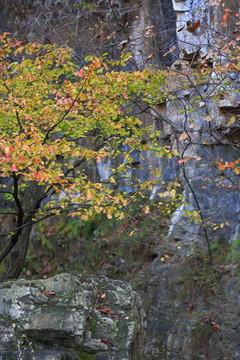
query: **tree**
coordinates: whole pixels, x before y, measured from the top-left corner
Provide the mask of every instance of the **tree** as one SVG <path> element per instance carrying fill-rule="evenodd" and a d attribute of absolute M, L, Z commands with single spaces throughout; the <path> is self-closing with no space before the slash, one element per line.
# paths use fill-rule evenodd
<path fill-rule="evenodd" d="M 1 214 L 12 219 L 13 227 L 0 236 L 6 239 L 6 245 L 0 256 L 1 261 L 5 260 L 5 267 L 1 279 L 14 278 L 19 276 L 28 246 L 31 228 L 33 224 L 46 218 L 65 212 L 85 219 L 102 212 L 108 217 L 123 218 L 126 204 L 135 197 L 134 190 L 132 195 L 118 191 L 120 178 L 127 180 L 126 171 L 134 165 L 133 152 L 152 148 L 171 157 L 170 149 L 153 145 L 156 133 L 149 133 L 150 129 L 141 127 L 140 115 L 155 101 L 159 101 L 164 97 L 163 92 L 164 77 L 161 71 L 153 72 L 149 70 L 128 72 L 112 70 L 117 66 L 125 66 L 130 54 L 122 55 L 121 59 L 116 62 L 90 57 L 86 59 L 88 65 L 80 69 L 73 63 L 70 49 L 49 44 L 43 45 L 36 43 L 25 44 L 15 41 L 5 34 L 0 37 L 1 45 L 1 94 L 0 127 L 1 131 L 0 150 L 0 173 L 1 179 L 0 192 L 4 197 L 6 205 Z M 99 163 L 110 156 L 115 159 L 116 166 L 111 175 L 103 181 L 89 178 L 84 169 L 84 163 Z M 133 106 L 138 108 L 134 115 Z"/>

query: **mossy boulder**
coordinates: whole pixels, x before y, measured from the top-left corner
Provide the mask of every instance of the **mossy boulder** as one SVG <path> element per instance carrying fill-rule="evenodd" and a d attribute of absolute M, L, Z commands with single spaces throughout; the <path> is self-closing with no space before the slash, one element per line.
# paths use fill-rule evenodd
<path fill-rule="evenodd" d="M 26 281 L 22 280 L 6 282 L 0 285 L 0 351 L 2 360 L 18 359 L 25 360 L 35 359 L 48 360 L 68 360 L 80 359 L 108 360 L 110 355 L 112 360 L 142 360 L 142 344 L 145 316 L 141 306 L 141 301 L 139 297 L 126 282 L 88 275 L 84 276 L 64 273 L 45 280 Z"/>

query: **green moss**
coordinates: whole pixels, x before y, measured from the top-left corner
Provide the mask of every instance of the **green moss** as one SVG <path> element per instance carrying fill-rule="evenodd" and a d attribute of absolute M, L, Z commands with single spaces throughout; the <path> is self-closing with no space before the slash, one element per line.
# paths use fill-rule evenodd
<path fill-rule="evenodd" d="M 188 259 L 181 274 L 175 281 L 175 283 L 182 286 L 182 291 L 185 295 L 190 296 L 195 296 L 201 292 L 201 296 L 208 296 L 212 288 L 214 288 L 219 282 L 222 276 L 222 274 L 213 266 L 208 263 L 204 257 L 197 254 L 195 254 Z"/>
<path fill-rule="evenodd" d="M 201 354 L 203 349 L 205 349 L 208 345 L 210 339 L 213 333 L 211 326 L 212 325 L 208 322 L 200 322 L 194 326 L 192 330 L 191 336 L 193 344 L 194 344 L 193 349 L 195 349 L 195 353 L 193 355 L 197 356 Z"/>
<path fill-rule="evenodd" d="M 210 337 L 212 333 L 212 329 L 210 323 L 206 322 L 200 322 L 193 327 L 192 334 L 192 339 L 199 344 L 201 344 L 209 340 Z"/>
<path fill-rule="evenodd" d="M 83 352 L 79 352 L 78 354 L 80 358 L 78 359 L 83 360 L 94 360 L 96 358 L 96 354 L 88 354 Z"/>
<path fill-rule="evenodd" d="M 88 325 L 88 329 L 93 335 L 95 332 L 96 326 L 96 322 L 92 319 L 90 319 Z"/>

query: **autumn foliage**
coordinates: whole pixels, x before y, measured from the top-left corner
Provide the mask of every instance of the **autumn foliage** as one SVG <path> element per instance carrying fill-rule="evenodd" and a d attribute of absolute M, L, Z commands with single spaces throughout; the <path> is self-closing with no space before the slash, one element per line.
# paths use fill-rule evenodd
<path fill-rule="evenodd" d="M 161 88 L 164 78 L 161 72 L 141 71 L 124 72 L 119 69 L 124 66 L 128 58 L 126 54 L 117 62 L 91 57 L 86 58 L 86 66 L 79 68 L 72 60 L 71 50 L 67 47 L 60 48 L 54 45 L 34 43 L 23 44 L 10 38 L 7 33 L 0 37 L 1 46 L 0 55 L 1 92 L 0 103 L 0 163 L 1 193 L 10 204 L 9 213 L 17 217 L 11 233 L 10 244 L 2 256 L 1 261 L 16 244 L 23 229 L 44 218 L 66 211 L 73 216 L 77 215 L 85 219 L 102 212 L 109 218 L 114 217 L 120 218 L 124 217 L 125 208 L 131 196 L 118 191 L 119 178 L 124 179 L 126 171 L 131 167 L 133 151 L 148 150 L 152 145 L 157 134 L 149 133 L 149 128 L 142 128 L 139 114 L 149 107 L 154 101 L 163 98 L 163 92 Z M 110 157 L 115 160 L 116 165 L 111 177 L 102 182 L 97 179 L 90 179 L 85 172 L 86 164 L 97 164 Z M 31 188 L 31 206 L 26 202 L 27 194 Z M 35 192 L 40 190 L 41 196 Z M 168 148 L 162 151 L 168 153 Z"/>

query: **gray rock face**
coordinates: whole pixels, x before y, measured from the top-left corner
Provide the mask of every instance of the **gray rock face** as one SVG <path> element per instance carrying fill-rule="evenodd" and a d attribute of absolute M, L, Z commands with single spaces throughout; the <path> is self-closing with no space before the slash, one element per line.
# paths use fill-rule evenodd
<path fill-rule="evenodd" d="M 176 98 L 154 107 L 150 116 L 143 117 L 143 122 L 161 131 L 162 143 L 167 144 L 173 149 L 178 151 L 179 158 L 189 158 L 190 160 L 178 166 L 176 158 L 168 159 L 158 158 L 150 151 L 145 154 L 145 168 L 154 169 L 158 168 L 161 172 L 160 180 L 167 184 L 177 178 L 181 182 L 185 204 L 176 210 L 173 216 L 169 233 L 169 239 L 183 243 L 190 242 L 202 249 L 207 249 L 206 238 L 218 243 L 224 240 L 231 241 L 239 236 L 239 220 L 240 206 L 238 174 L 231 170 L 219 171 L 217 164 L 219 160 L 230 163 L 236 161 L 239 157 L 239 124 L 238 120 L 240 112 L 238 71 L 230 73 L 224 86 L 218 77 L 212 74 L 212 78 L 202 83 L 195 78 L 194 71 L 194 66 L 201 64 L 205 61 L 211 63 L 220 56 L 219 51 L 226 42 L 228 31 L 234 31 L 234 20 L 229 21 L 228 28 L 222 25 L 223 9 L 219 1 L 181 0 L 166 1 L 162 0 L 146 0 L 138 10 L 138 15 L 133 22 L 131 28 L 133 42 L 131 50 L 137 64 L 141 67 L 148 66 L 143 55 L 155 51 L 154 64 L 157 68 L 171 64 L 169 91 L 174 94 L 177 90 Z M 238 13 L 238 6 L 236 0 L 229 0 L 224 4 L 234 12 Z M 173 79 L 177 71 L 182 72 L 186 71 L 189 76 L 188 80 Z M 154 187 L 149 199 L 156 199 L 164 186 Z M 144 28 L 154 27 L 154 37 L 146 40 Z M 189 215 L 194 211 L 201 211 L 202 221 L 196 221 Z M 222 93 L 223 99 L 217 101 L 213 98 L 218 92 Z M 195 31 L 189 30 L 188 23 L 193 24 L 198 24 Z M 166 62 L 166 53 L 170 56 Z M 221 36 L 214 36 L 218 31 Z M 152 176 L 149 170 L 148 178 Z"/>
<path fill-rule="evenodd" d="M 221 360 L 225 359 L 234 360 L 240 359 L 239 337 L 239 280 L 233 271 L 225 269 L 204 268 L 204 261 L 194 263 L 190 261 L 193 254 L 207 254 L 206 233 L 210 244 L 215 243 L 219 245 L 239 239 L 239 215 L 240 211 L 239 176 L 230 169 L 220 172 L 217 166 L 217 161 L 232 162 L 239 158 L 239 88 L 238 73 L 230 73 L 226 86 L 221 87 L 217 85 L 219 79 L 213 77 L 203 85 L 191 86 L 186 89 L 179 79 L 170 81 L 170 87 L 173 93 L 178 85 L 177 97 L 152 109 L 156 128 L 162 131 L 162 136 L 172 148 L 177 150 L 181 158 L 190 159 L 178 167 L 173 163 L 177 160 L 169 159 L 167 167 L 162 158 L 157 162 L 150 153 L 147 158 L 148 163 L 154 168 L 158 167 L 162 172 L 162 178 L 167 182 L 177 176 L 181 183 L 185 202 L 173 214 L 165 246 L 177 258 L 164 264 L 160 259 L 163 254 L 160 243 L 158 250 L 159 257 L 154 264 L 133 279 L 132 285 L 140 290 L 148 320 L 148 325 L 145 352 L 145 360 Z M 218 1 L 182 0 L 173 0 L 169 8 L 173 7 L 176 14 L 168 17 L 175 26 L 176 36 L 169 36 L 167 45 L 159 42 L 156 46 L 161 49 L 164 44 L 169 49 L 175 44 L 174 56 L 179 50 L 178 60 L 172 63 L 171 70 L 187 71 L 191 79 L 192 65 L 195 60 L 199 65 L 203 59 L 209 59 L 220 56 L 215 50 L 222 47 L 221 41 L 227 40 L 224 36 L 234 23 L 228 22 L 228 30 L 222 24 L 223 9 Z M 161 3 L 163 11 L 165 1 L 153 0 L 152 7 L 159 19 L 168 12 L 160 12 L 157 4 Z M 238 6 L 236 0 L 226 0 L 224 6 L 238 13 Z M 188 215 L 200 209 L 205 226 Z M 223 94 L 223 99 L 216 101 L 213 96 L 213 83 Z M 195 24 L 198 20 L 200 26 L 193 32 L 187 30 L 187 23 Z M 161 189 L 155 189 L 152 198 L 156 196 Z M 214 31 L 221 33 L 222 37 L 214 35 Z M 145 14 L 154 24 L 154 18 Z M 139 39 L 139 43 L 143 43 L 143 39 Z M 142 33 L 138 27 L 138 34 Z"/>
<path fill-rule="evenodd" d="M 152 266 L 138 274 L 132 282 L 133 286 L 138 288 L 142 298 L 144 307 L 147 313 L 148 322 L 144 360 L 226 360 L 240 360 L 239 331 L 240 299 L 239 294 L 240 286 L 239 279 L 234 268 L 225 268 L 213 269 L 209 267 L 204 268 L 201 258 L 196 257 L 184 263 L 164 263 L 156 259 Z"/>
<path fill-rule="evenodd" d="M 83 276 L 75 276 L 65 273 L 46 280 L 28 281 L 22 280 L 3 283 L 0 287 L 0 360 L 83 360 L 87 359 L 102 360 L 142 360 L 142 345 L 144 322 L 144 313 L 141 307 L 141 300 L 128 283 L 122 281 L 112 280 L 105 277 Z"/>

